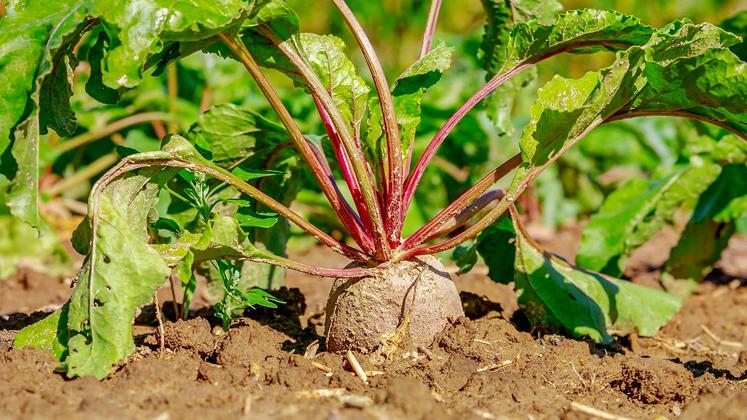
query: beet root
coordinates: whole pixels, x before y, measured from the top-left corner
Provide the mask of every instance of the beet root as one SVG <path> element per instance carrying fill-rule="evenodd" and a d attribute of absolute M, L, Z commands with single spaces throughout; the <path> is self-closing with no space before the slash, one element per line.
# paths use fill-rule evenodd
<path fill-rule="evenodd" d="M 439 260 L 431 256 L 422 256 L 411 260 L 384 264 L 376 269 L 372 275 L 358 279 L 335 279 L 327 304 L 325 332 L 328 351 L 337 352 L 352 350 L 362 353 L 370 353 L 379 347 L 386 338 L 392 335 L 409 314 L 409 335 L 413 346 L 428 346 L 449 321 L 464 316 L 461 300 L 453 280 Z"/>

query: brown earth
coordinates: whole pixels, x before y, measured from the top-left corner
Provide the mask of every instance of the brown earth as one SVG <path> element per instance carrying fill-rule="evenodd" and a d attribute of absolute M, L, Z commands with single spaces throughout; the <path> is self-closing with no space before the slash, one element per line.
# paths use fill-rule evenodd
<path fill-rule="evenodd" d="M 208 317 L 166 324 L 162 352 L 150 310 L 140 318 L 151 323 L 137 327 L 137 352 L 121 367 L 102 383 L 90 378 L 68 380 L 54 372 L 55 362 L 41 350 L 9 350 L 14 331 L 42 315 L 28 313 L 62 303 L 70 292 L 66 283 L 29 278 L 26 272 L 0 284 L 0 313 L 11 314 L 0 317 L 0 418 L 239 418 L 464 418 L 487 419 L 510 418 L 594 418 L 594 413 L 605 418 L 682 418 L 747 419 L 747 279 L 743 271 L 747 238 L 734 238 L 716 276 L 701 285 L 672 321 L 653 338 L 623 337 L 611 348 L 560 336 L 525 333 L 511 288 L 490 282 L 481 267 L 457 279 L 467 315 L 446 328 L 428 348 L 401 348 L 389 355 L 355 356 L 368 374 L 368 384 L 354 374 L 346 357 L 317 350 L 322 338 L 324 303 L 332 281 L 293 274 L 287 279 L 288 288 L 276 293 L 289 303 L 279 310 L 252 310 L 226 334 Z M 341 265 L 340 259 L 316 250 L 303 259 L 329 266 Z M 654 263 L 643 262 L 635 270 L 644 281 L 655 274 Z M 566 247 L 551 244 L 547 247 L 568 257 Z"/>

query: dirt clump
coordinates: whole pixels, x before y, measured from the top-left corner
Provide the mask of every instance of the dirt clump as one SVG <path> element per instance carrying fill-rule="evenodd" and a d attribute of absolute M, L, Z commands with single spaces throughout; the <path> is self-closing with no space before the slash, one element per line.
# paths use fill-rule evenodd
<path fill-rule="evenodd" d="M 691 403 L 683 412 L 681 418 L 684 420 L 692 420 L 701 419 L 706 415 L 711 418 L 722 420 L 742 420 L 747 418 L 747 392 L 743 389 L 735 389 L 730 386 L 725 387 L 706 387 L 701 393 L 696 400 Z"/>
<path fill-rule="evenodd" d="M 206 357 L 210 355 L 214 352 L 216 344 L 215 337 L 211 332 L 210 322 L 203 318 L 197 318 L 189 320 L 178 320 L 174 323 L 168 322 L 164 324 L 164 336 L 163 340 L 166 348 L 175 351 L 181 350 L 193 352 L 202 357 Z"/>
<path fill-rule="evenodd" d="M 216 361 L 219 365 L 242 368 L 250 368 L 254 365 L 264 364 L 280 351 L 283 343 L 287 337 L 268 327 L 249 319 L 243 321 L 238 325 L 231 329 L 221 341 Z"/>
<path fill-rule="evenodd" d="M 625 360 L 621 365 L 621 379 L 612 382 L 612 386 L 618 389 L 630 398 L 646 404 L 682 403 L 694 396 L 696 387 L 693 375 L 683 366 L 659 359 L 641 358 L 636 360 Z"/>
<path fill-rule="evenodd" d="M 403 376 L 395 376 L 388 381 L 385 403 L 392 408 L 390 409 L 401 418 L 418 419 L 437 418 L 440 404 L 434 397 L 429 387 L 419 380 L 413 377 Z"/>

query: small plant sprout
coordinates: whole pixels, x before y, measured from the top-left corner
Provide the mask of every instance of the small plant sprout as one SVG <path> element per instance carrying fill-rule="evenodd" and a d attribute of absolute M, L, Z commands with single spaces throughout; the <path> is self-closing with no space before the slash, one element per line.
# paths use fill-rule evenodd
<path fill-rule="evenodd" d="M 564 322 L 549 299 L 555 292 L 573 304 L 592 292 L 610 296 L 612 288 L 641 299 L 633 308 L 612 310 L 608 299 L 593 310 L 591 324 L 570 327 L 571 333 L 609 342 L 606 326 L 615 325 L 650 334 L 676 311 L 679 303 L 631 289 L 542 254 L 524 233 L 512 206 L 539 174 L 596 127 L 613 121 L 656 115 L 702 120 L 747 139 L 747 65 L 728 49 L 741 39 L 715 26 L 680 20 L 658 29 L 615 11 L 575 10 L 561 13 L 557 1 L 482 0 L 488 16 L 480 58 L 489 77 L 436 131 L 422 154 L 415 156 L 415 138 L 423 95 L 450 67 L 454 50 L 434 40 L 441 0 L 432 0 L 419 58 L 394 81 L 388 81 L 368 34 L 344 0 L 333 0 L 365 61 L 372 85 L 358 75 L 339 37 L 300 32 L 298 19 L 283 0 L 249 1 L 179 2 L 165 6 L 154 0 L 109 2 L 93 0 L 70 10 L 60 0 L 40 11 L 11 11 L 3 24 L 36 49 L 14 49 L 21 63 L 39 63 L 35 77 L 25 81 L 20 74 L 5 83 L 25 83 L 36 88 L 0 99 L 0 107 L 18 119 L 0 127 L 18 164 L 10 206 L 18 216 L 34 219 L 35 166 L 28 156 L 38 152 L 38 131 L 72 135 L 67 68 L 77 60 L 75 45 L 88 31 L 108 37 L 100 46 L 101 65 L 92 67 L 91 92 L 120 91 L 136 85 L 148 72 L 161 72 L 168 63 L 200 50 L 240 61 L 265 96 L 279 124 L 245 110 L 245 115 L 257 131 L 253 146 L 219 163 L 217 156 L 233 138 L 212 139 L 198 126 L 185 135 L 167 136 L 160 151 L 129 154 L 97 181 L 90 195 L 88 217 L 75 234 L 76 248 L 87 256 L 71 301 L 55 317 L 56 347 L 69 376 L 88 375 L 103 377 L 132 351 L 131 324 L 135 312 L 171 274 L 189 285 L 194 268 L 207 261 L 253 261 L 336 279 L 328 302 L 326 322 L 327 350 L 373 352 L 407 320 L 413 345 L 426 347 L 446 324 L 464 314 L 458 292 L 444 265 L 434 256 L 494 231 L 500 218 L 511 210 L 516 259 L 507 262 L 526 277 L 516 284 L 551 307 L 543 316 Z M 519 152 L 496 167 L 408 237 L 403 237 L 404 221 L 426 169 L 462 119 L 483 101 L 509 102 L 537 64 L 563 53 L 584 54 L 602 51 L 614 52 L 613 63 L 575 79 L 555 76 L 540 89 L 518 142 Z M 288 172 L 275 164 L 284 152 L 302 161 L 352 240 L 344 243 L 311 223 L 266 187 Z M 261 231 L 279 228 L 278 219 L 287 220 L 352 262 L 345 268 L 316 267 L 278 255 L 252 241 Z M 190 191 L 203 214 L 196 222 L 172 227 L 172 241 L 154 241 L 154 210 L 161 191 Z M 325 132 L 305 135 L 266 74 L 267 67 L 283 73 L 312 98 Z M 235 308 L 277 302 L 265 293 L 241 298 L 235 266 L 217 262 Z M 638 305 L 651 298 L 661 310 L 645 320 Z M 552 278 L 559 287 L 548 293 L 537 282 Z M 128 12 L 135 7 L 143 14 L 135 24 Z M 578 285 L 591 281 L 603 285 L 593 290 Z M 495 184 L 512 174 L 504 191 Z M 221 205 L 233 209 L 233 213 L 216 211 Z M 205 188 L 196 190 L 198 176 Z M 159 230 L 171 225 L 162 219 Z"/>

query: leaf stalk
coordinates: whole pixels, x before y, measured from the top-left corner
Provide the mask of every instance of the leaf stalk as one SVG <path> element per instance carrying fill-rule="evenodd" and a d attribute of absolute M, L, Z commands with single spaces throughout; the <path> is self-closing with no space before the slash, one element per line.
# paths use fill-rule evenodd
<path fill-rule="evenodd" d="M 223 32 L 220 37 L 224 43 L 228 46 L 253 77 L 288 132 L 291 139 L 303 158 L 309 166 L 314 176 L 331 205 L 345 227 L 351 232 L 359 232 L 361 228 L 360 221 L 352 211 L 336 186 L 332 177 L 308 143 L 277 93 L 262 72 L 259 66 L 243 42 L 238 36 Z M 354 239 L 361 240 L 359 235 L 354 235 Z"/>
<path fill-rule="evenodd" d="M 401 229 L 404 219 L 404 203 L 402 199 L 402 194 L 406 169 L 403 164 L 403 156 L 398 123 L 392 95 L 381 64 L 370 41 L 361 25 L 344 0 L 331 0 L 338 9 L 357 42 L 371 74 L 381 108 L 383 125 L 387 146 L 388 174 L 386 197 L 385 227 L 390 245 L 397 246 L 401 239 Z"/>

